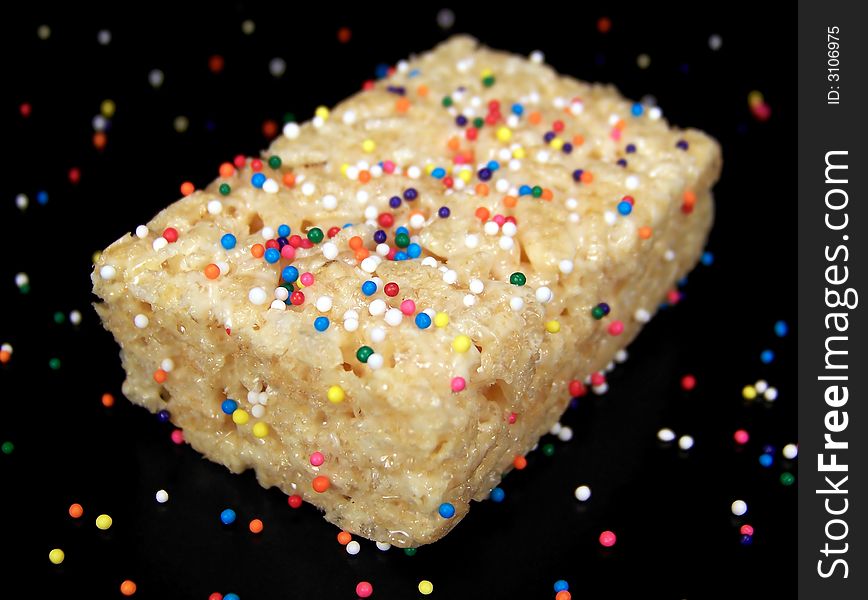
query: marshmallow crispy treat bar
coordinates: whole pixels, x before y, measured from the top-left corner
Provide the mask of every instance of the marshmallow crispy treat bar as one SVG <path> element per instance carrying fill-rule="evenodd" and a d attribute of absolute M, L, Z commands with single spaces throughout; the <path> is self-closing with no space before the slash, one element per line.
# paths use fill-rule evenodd
<path fill-rule="evenodd" d="M 185 196 L 103 251 L 92 275 L 99 316 L 121 347 L 126 397 L 154 412 L 167 410 L 193 448 L 236 473 L 252 468 L 263 486 L 276 486 L 321 508 L 330 522 L 357 535 L 405 548 L 439 540 L 515 466 L 585 387 L 634 337 L 676 283 L 696 264 L 712 221 L 711 187 L 720 173 L 719 145 L 700 131 L 670 129 L 658 109 L 626 101 L 612 88 L 561 76 L 540 61 L 491 50 L 469 37 L 454 37 L 431 51 L 402 62 L 387 76 L 301 126 L 291 122 L 261 157 L 222 164 L 217 179 L 201 190 L 182 185 Z"/>

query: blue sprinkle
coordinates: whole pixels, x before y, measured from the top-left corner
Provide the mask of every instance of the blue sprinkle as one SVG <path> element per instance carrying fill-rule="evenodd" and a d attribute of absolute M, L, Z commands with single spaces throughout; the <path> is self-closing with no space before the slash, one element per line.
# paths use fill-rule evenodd
<path fill-rule="evenodd" d="M 284 238 L 289 236 L 291 232 L 291 228 L 287 225 L 285 224 L 281 224 L 278 228 L 278 236 L 280 237 L 284 237 Z"/>
<path fill-rule="evenodd" d="M 220 516 L 221 520 L 224 524 L 228 525 L 232 523 L 236 520 L 236 514 L 234 510 L 230 509 L 226 509 L 222 511 Z"/>
<path fill-rule="evenodd" d="M 569 589 L 569 585 L 567 581 L 563 580 L 557 580 L 554 585 L 554 590 L 556 594 L 561 591 L 565 591 Z"/>
<path fill-rule="evenodd" d="M 621 215 L 625 216 L 629 215 L 632 211 L 632 206 L 630 202 L 626 201 L 621 201 L 617 207 L 618 211 Z"/>
<path fill-rule="evenodd" d="M 262 188 L 266 180 L 266 176 L 262 173 L 255 173 L 251 178 L 251 183 L 254 187 L 258 188 Z"/>
<path fill-rule="evenodd" d="M 422 249 L 420 245 L 415 243 L 411 243 L 406 249 L 407 253 L 410 258 L 418 258 L 421 254 Z"/>
<path fill-rule="evenodd" d="M 229 593 L 224 596 L 224 600 L 240 600 L 240 596 L 234 593 Z"/>
<path fill-rule="evenodd" d="M 171 416 L 169 411 L 165 409 L 158 411 L 158 418 L 159 422 L 164 423 L 168 422 L 170 420 Z"/>
<path fill-rule="evenodd" d="M 264 258 L 270 265 L 280 260 L 280 251 L 275 248 L 268 248 L 264 254 Z"/>
<path fill-rule="evenodd" d="M 292 283 L 296 281 L 299 276 L 299 272 L 297 268 L 293 266 L 286 266 L 282 271 L 281 276 L 284 281 L 288 283 Z"/>
<path fill-rule="evenodd" d="M 500 167 L 500 165 L 498 161 L 492 160 L 487 163 L 487 168 L 492 171 L 497 171 Z"/>
<path fill-rule="evenodd" d="M 45 191 L 39 191 L 37 194 L 36 199 L 37 197 L 37 201 L 40 205 L 44 205 L 47 204 L 49 197 L 47 192 Z"/>
<path fill-rule="evenodd" d="M 389 66 L 385 63 L 381 63 L 376 66 L 375 71 L 375 77 L 378 79 L 382 79 L 388 75 Z"/>
<path fill-rule="evenodd" d="M 327 330 L 330 324 L 329 318 L 322 316 L 316 318 L 314 322 L 314 326 L 316 330 L 321 332 Z"/>
<path fill-rule="evenodd" d="M 748 535 L 742 535 L 741 538 L 741 544 L 744 545 L 751 545 L 752 543 L 752 536 Z"/>
<path fill-rule="evenodd" d="M 232 233 L 228 233 L 223 235 L 221 239 L 221 244 L 223 248 L 228 250 L 233 249 L 236 245 L 236 238 Z"/>
<path fill-rule="evenodd" d="M 708 251 L 704 251 L 701 257 L 701 263 L 705 266 L 709 266 L 713 264 L 714 260 L 714 255 Z"/>
<path fill-rule="evenodd" d="M 531 186 L 527 185 L 521 185 L 519 189 L 519 194 L 520 196 L 529 195 L 533 192 Z"/>
<path fill-rule="evenodd" d="M 644 112 L 644 108 L 642 104 L 637 102 L 632 105 L 631 111 L 632 115 L 637 117 L 642 115 Z"/>
<path fill-rule="evenodd" d="M 401 261 L 406 260 L 409 258 L 407 254 L 408 253 L 401 251 L 403 252 L 397 252 L 394 256 L 394 260 L 397 261 Z"/>
<path fill-rule="evenodd" d="M 352 223 L 346 223 L 341 227 L 344 228 L 348 228 L 352 226 Z"/>
<path fill-rule="evenodd" d="M 495 487 L 490 494 L 490 499 L 494 502 L 498 503 L 502 502 L 505 498 L 505 491 L 499 487 Z"/>
<path fill-rule="evenodd" d="M 368 280 L 364 282 L 361 287 L 362 292 L 367 296 L 373 295 L 377 290 L 377 284 L 373 281 Z"/>
<path fill-rule="evenodd" d="M 225 399 L 221 405 L 221 409 L 225 414 L 229 415 L 233 414 L 238 407 L 237 401 L 230 399 Z"/>
<path fill-rule="evenodd" d="M 396 228 L 396 235 L 401 234 L 405 234 L 409 235 L 409 232 L 407 228 L 403 226 Z"/>
<path fill-rule="evenodd" d="M 524 109 L 522 105 L 518 103 L 516 103 L 512 105 L 511 109 L 513 113 L 519 116 L 523 114 Z"/>
<path fill-rule="evenodd" d="M 408 74 L 408 78 L 413 78 L 419 76 L 420 74 L 421 73 L 419 69 L 412 69 Z"/>
<path fill-rule="evenodd" d="M 763 454 L 759 457 L 759 461 L 762 466 L 767 468 L 771 466 L 773 462 L 773 457 L 769 454 Z"/>
<path fill-rule="evenodd" d="M 774 328 L 775 334 L 779 337 L 785 337 L 788 332 L 788 326 L 786 322 L 782 320 L 780 320 L 775 323 Z"/>
<path fill-rule="evenodd" d="M 445 177 L 446 173 L 445 169 L 441 167 L 437 167 L 432 171 L 431 175 L 437 179 L 441 179 Z"/>
<path fill-rule="evenodd" d="M 439 508 L 438 511 L 441 517 L 446 518 L 452 518 L 455 514 L 455 507 L 450 503 L 442 503 Z"/>
<path fill-rule="evenodd" d="M 429 315 L 423 312 L 419 312 L 415 318 L 415 322 L 418 328 L 423 329 L 430 327 L 432 321 Z"/>
<path fill-rule="evenodd" d="M 771 363 L 774 359 L 774 353 L 771 349 L 766 349 L 761 352 L 760 359 L 762 363 L 767 364 Z"/>

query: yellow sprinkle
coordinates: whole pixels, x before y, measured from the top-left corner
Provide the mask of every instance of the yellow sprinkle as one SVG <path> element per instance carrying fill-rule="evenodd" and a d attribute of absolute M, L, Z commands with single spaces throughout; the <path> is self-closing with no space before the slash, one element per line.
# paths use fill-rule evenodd
<path fill-rule="evenodd" d="M 376 146 L 375 142 L 370 139 L 366 139 L 362 144 L 362 148 L 364 152 L 369 153 L 373 152 L 375 150 Z"/>
<path fill-rule="evenodd" d="M 472 177 L 472 173 L 470 171 L 466 170 L 462 170 L 462 171 L 458 173 L 458 178 L 462 180 L 466 183 L 470 181 Z"/>
<path fill-rule="evenodd" d="M 96 525 L 98 529 L 102 530 L 106 530 L 110 528 L 112 524 L 112 518 L 106 514 L 102 514 L 97 517 L 96 521 Z"/>
<path fill-rule="evenodd" d="M 431 175 L 431 174 L 436 167 L 433 163 L 427 163 L 425 167 L 425 172 L 427 175 Z"/>
<path fill-rule="evenodd" d="M 550 145 L 554 150 L 561 150 L 564 144 L 564 140 L 556 137 L 551 140 Z"/>
<path fill-rule="evenodd" d="M 454 338 L 452 345 L 453 348 L 456 352 L 463 353 L 468 351 L 472 344 L 471 340 L 468 336 L 464 335 L 459 335 Z"/>
<path fill-rule="evenodd" d="M 333 403 L 339 403 L 345 400 L 345 392 L 340 386 L 334 385 L 328 389 L 327 396 L 328 400 Z"/>
<path fill-rule="evenodd" d="M 325 120 L 329 118 L 330 113 L 329 109 L 325 106 L 319 106 L 315 111 L 315 116 Z"/>
<path fill-rule="evenodd" d="M 269 432 L 269 428 L 267 424 L 263 422 L 256 422 L 253 427 L 253 433 L 255 437 L 259 438 L 263 438 L 267 436 Z"/>
<path fill-rule="evenodd" d="M 481 75 L 482 79 L 483 78 L 493 75 L 493 71 L 489 68 L 485 68 L 487 69 L 482 70 Z"/>
<path fill-rule="evenodd" d="M 546 330 L 550 333 L 558 333 L 560 330 L 560 323 L 556 320 L 550 320 L 545 325 Z"/>
<path fill-rule="evenodd" d="M 427 580 L 422 580 L 418 585 L 418 589 L 420 593 L 424 595 L 430 595 L 433 591 L 433 583 Z"/>
<path fill-rule="evenodd" d="M 101 257 L 102 252 L 103 251 L 99 250 L 93 253 L 92 257 L 92 261 L 95 265 L 98 262 Z"/>
<path fill-rule="evenodd" d="M 754 386 L 750 385 L 746 385 L 742 391 L 743 398 L 747 400 L 754 400 L 757 396 L 757 392 Z"/>
<path fill-rule="evenodd" d="M 521 147 L 517 147 L 513 152 L 513 158 L 520 159 L 522 159 L 526 157 L 526 153 L 524 149 Z"/>
<path fill-rule="evenodd" d="M 502 142 L 509 142 L 512 136 L 512 132 L 507 126 L 502 126 L 497 129 L 496 134 L 498 140 Z"/>
<path fill-rule="evenodd" d="M 52 564 L 58 565 L 62 563 L 65 558 L 65 554 L 63 550 L 58 548 L 54 548 L 56 549 L 51 550 L 49 554 L 49 559 Z"/>
<path fill-rule="evenodd" d="M 763 103 L 764 97 L 762 93 L 758 90 L 754 90 L 749 93 L 748 98 L 748 102 L 749 106 L 754 107 L 759 105 Z"/>
<path fill-rule="evenodd" d="M 111 99 L 107 99 L 102 102 L 100 107 L 100 111 L 105 118 L 110 118 L 114 115 L 116 110 L 116 105 Z"/>
<path fill-rule="evenodd" d="M 245 425 L 249 420 L 249 414 L 245 410 L 241 409 L 236 409 L 232 414 L 232 418 L 233 422 L 239 425 Z"/>
<path fill-rule="evenodd" d="M 437 312 L 434 317 L 433 321 L 436 327 L 441 328 L 445 327 L 449 322 L 449 317 L 447 313 L 443 312 Z"/>
<path fill-rule="evenodd" d="M 347 173 L 347 171 L 350 166 L 348 163 L 343 163 L 340 168 L 340 171 L 342 175 L 346 175 Z"/>

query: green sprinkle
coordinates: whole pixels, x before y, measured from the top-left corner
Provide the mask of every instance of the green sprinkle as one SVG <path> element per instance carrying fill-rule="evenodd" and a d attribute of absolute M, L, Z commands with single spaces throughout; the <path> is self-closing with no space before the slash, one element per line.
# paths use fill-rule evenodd
<path fill-rule="evenodd" d="M 372 348 L 368 346 L 362 346 L 356 351 L 356 356 L 359 361 L 363 363 L 367 363 L 368 359 L 374 352 Z"/>
<path fill-rule="evenodd" d="M 23 294 L 28 294 L 31 288 L 29 283 L 28 283 L 19 287 L 19 291 Z"/>
<path fill-rule="evenodd" d="M 308 240 L 316 244 L 322 242 L 324 235 L 321 229 L 315 227 L 308 231 L 307 236 Z"/>
<path fill-rule="evenodd" d="M 597 320 L 598 320 L 602 319 L 605 315 L 605 313 L 602 307 L 598 305 L 594 307 L 591 311 L 592 317 Z"/>
<path fill-rule="evenodd" d="M 473 125 L 476 129 L 480 129 L 483 127 L 485 123 L 484 119 L 480 117 L 476 117 L 473 121 Z"/>
<path fill-rule="evenodd" d="M 785 472 L 781 474 L 780 479 L 781 484 L 785 486 L 791 486 L 795 481 L 795 476 L 789 472 Z"/>
<path fill-rule="evenodd" d="M 0 448 L 1 449 L 3 454 L 10 455 L 14 450 L 14 444 L 10 441 L 5 441 Z"/>
<path fill-rule="evenodd" d="M 53 319 L 56 324 L 60 324 L 64 323 L 65 319 L 65 316 L 63 312 L 58 311 L 53 314 Z"/>
<path fill-rule="evenodd" d="M 482 82 L 485 87 L 491 87 L 494 85 L 495 81 L 495 77 L 492 75 L 483 77 Z"/>
<path fill-rule="evenodd" d="M 410 243 L 410 239 L 408 234 L 404 233 L 400 233 L 395 236 L 395 242 L 398 247 L 402 248 L 406 248 Z"/>
<path fill-rule="evenodd" d="M 60 369 L 61 365 L 61 362 L 59 358 L 53 358 L 49 360 L 49 365 L 52 370 L 56 370 Z"/>
<path fill-rule="evenodd" d="M 269 166 L 273 169 L 277 169 L 281 167 L 282 162 L 279 156 L 274 155 L 268 158 L 268 162 Z"/>
<path fill-rule="evenodd" d="M 526 282 L 526 277 L 523 273 L 519 272 L 514 272 L 510 277 L 510 283 L 517 286 L 524 286 Z"/>
<path fill-rule="evenodd" d="M 539 198 L 542 196 L 543 190 L 540 186 L 534 186 L 532 189 L 532 196 L 535 198 Z"/>
<path fill-rule="evenodd" d="M 283 117 L 284 124 L 291 122 L 295 122 L 296 120 L 294 113 L 290 112 L 286 112 Z"/>
<path fill-rule="evenodd" d="M 550 457 L 555 453 L 555 449 L 554 445 L 550 443 L 547 443 L 542 446 L 541 450 L 545 456 Z"/>
<path fill-rule="evenodd" d="M 447 108 L 451 106 L 452 106 L 453 102 L 452 98 L 449 96 L 445 96 L 442 100 L 442 106 L 447 107 Z"/>
<path fill-rule="evenodd" d="M 404 551 L 405 555 L 409 556 L 413 556 L 417 553 L 417 549 L 415 548 L 405 548 Z"/>
<path fill-rule="evenodd" d="M 226 183 L 222 183 L 219 187 L 219 193 L 224 196 L 228 196 L 231 192 L 231 187 L 230 185 Z"/>

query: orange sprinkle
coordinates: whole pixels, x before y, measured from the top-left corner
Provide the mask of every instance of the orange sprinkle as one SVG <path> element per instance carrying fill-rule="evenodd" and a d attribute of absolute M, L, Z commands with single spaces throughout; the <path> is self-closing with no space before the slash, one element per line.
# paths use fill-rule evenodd
<path fill-rule="evenodd" d="M 366 258 L 371 254 L 368 249 L 363 247 L 358 249 L 354 253 L 356 260 L 360 262 Z"/>
<path fill-rule="evenodd" d="M 580 134 L 575 134 L 572 141 L 573 145 L 573 146 L 577 147 L 583 145 L 585 141 L 584 137 Z"/>
<path fill-rule="evenodd" d="M 195 185 L 191 182 L 187 181 L 182 183 L 180 190 L 183 196 L 188 196 L 192 194 L 195 190 Z"/>
<path fill-rule="evenodd" d="M 611 18 L 605 17 L 600 17 L 597 23 L 597 28 L 599 32 L 604 34 L 610 32 L 612 25 Z"/>
<path fill-rule="evenodd" d="M 354 236 L 349 239 L 348 244 L 351 249 L 356 250 L 360 249 L 363 245 L 363 241 L 361 237 L 357 236 Z"/>
<path fill-rule="evenodd" d="M 514 208 L 517 204 L 517 199 L 515 196 L 505 195 L 502 200 L 504 206 L 508 208 Z"/>
<path fill-rule="evenodd" d="M 253 257 L 257 258 L 261 258 L 264 254 L 265 249 L 263 245 L 256 243 L 251 248 L 251 253 Z"/>
<path fill-rule="evenodd" d="M 515 456 L 513 463 L 514 467 L 518 470 L 523 470 L 527 465 L 527 459 L 523 456 Z"/>
<path fill-rule="evenodd" d="M 476 194 L 483 197 L 488 196 L 489 192 L 489 186 L 484 183 L 478 183 L 475 188 Z"/>
<path fill-rule="evenodd" d="M 424 97 L 428 95 L 429 89 L 426 85 L 422 84 L 420 85 L 419 85 L 416 91 L 419 96 Z"/>
<path fill-rule="evenodd" d="M 548 188 L 544 188 L 542 192 L 541 197 L 544 201 L 545 200 L 551 201 L 553 198 L 553 194 L 552 190 Z"/>
<path fill-rule="evenodd" d="M 5 350 L 1 351 L 0 352 L 0 363 L 5 364 L 9 362 L 11 358 L 11 353 Z"/>
<path fill-rule="evenodd" d="M 296 177 L 294 173 L 288 172 L 283 175 L 283 182 L 285 186 L 289 187 L 293 187 L 296 181 Z"/>
<path fill-rule="evenodd" d="M 528 119 L 530 123 L 535 125 L 540 123 L 542 118 L 541 113 L 537 111 L 533 111 L 528 115 Z"/>
<path fill-rule="evenodd" d="M 556 594 L 555 599 L 556 600 L 571 600 L 571 593 L 567 590 L 561 590 Z"/>
<path fill-rule="evenodd" d="M 153 374 L 153 378 L 156 382 L 161 384 L 165 382 L 168 374 L 165 370 L 161 369 L 157 369 Z"/>
<path fill-rule="evenodd" d="M 225 62 L 222 56 L 218 55 L 214 55 L 209 58 L 209 69 L 214 73 L 219 73 L 223 70 Z"/>
<path fill-rule="evenodd" d="M 263 122 L 262 131 L 264 136 L 269 139 L 273 138 L 277 135 L 278 129 L 278 125 L 276 121 L 272 120 L 267 120 Z"/>
<path fill-rule="evenodd" d="M 135 583 L 131 580 L 124 580 L 120 586 L 120 590 L 123 596 L 131 596 L 136 593 L 137 587 Z"/>
<path fill-rule="evenodd" d="M 450 150 L 455 151 L 459 150 L 460 144 L 460 139 L 456 136 L 452 136 L 448 141 L 447 146 Z"/>
<path fill-rule="evenodd" d="M 257 534 L 261 533 L 263 529 L 263 522 L 259 519 L 252 519 L 249 524 L 249 529 L 252 533 Z"/>
<path fill-rule="evenodd" d="M 212 263 L 206 266 L 204 270 L 204 275 L 209 279 L 214 279 L 218 278 L 220 274 L 220 270 L 217 265 Z"/>
<path fill-rule="evenodd" d="M 407 112 L 411 105 L 409 100 L 405 97 L 400 97 L 395 104 L 395 108 L 398 112 L 403 113 Z"/>
<path fill-rule="evenodd" d="M 696 202 L 696 197 L 695 193 L 691 190 L 685 190 L 683 196 L 683 200 L 685 205 L 693 206 Z"/>
<path fill-rule="evenodd" d="M 592 182 L 594 178 L 593 174 L 589 171 L 584 171 L 581 176 L 581 179 L 582 183 L 590 183 Z"/>
<path fill-rule="evenodd" d="M 623 119 L 619 119 L 615 124 L 614 128 L 618 130 L 622 130 L 626 127 L 626 123 Z"/>
<path fill-rule="evenodd" d="M 371 173 L 367 170 L 361 170 L 358 175 L 358 178 L 361 183 L 365 183 L 369 182 L 371 178 Z"/>
<path fill-rule="evenodd" d="M 649 239 L 652 235 L 652 228 L 649 226 L 641 226 L 638 230 L 638 234 L 641 239 L 645 240 Z"/>
<path fill-rule="evenodd" d="M 95 132 L 93 137 L 93 141 L 94 147 L 98 150 L 103 150 L 107 143 L 107 135 L 103 132 Z"/>
<path fill-rule="evenodd" d="M 322 493 L 329 489 L 330 485 L 329 479 L 325 476 L 320 475 L 313 479 L 312 486 L 314 490 L 318 493 Z"/>
<path fill-rule="evenodd" d="M 490 211 L 485 207 L 479 206 L 475 212 L 475 216 L 483 222 L 487 221 L 490 215 Z"/>
<path fill-rule="evenodd" d="M 68 510 L 69 516 L 75 519 L 80 518 L 83 514 L 83 507 L 77 503 L 73 503 Z"/>
<path fill-rule="evenodd" d="M 352 35 L 350 28 L 346 27 L 340 27 L 337 33 L 337 38 L 339 42 L 344 44 L 348 43 L 351 39 Z"/>
<path fill-rule="evenodd" d="M 101 398 L 101 402 L 104 407 L 108 408 L 113 406 L 115 402 L 114 396 L 110 393 L 104 393 Z"/>
<path fill-rule="evenodd" d="M 352 540 L 352 536 L 349 532 L 345 531 L 341 531 L 337 537 L 338 542 L 342 545 L 346 545 Z"/>
<path fill-rule="evenodd" d="M 219 169 L 219 173 L 220 177 L 225 178 L 232 177 L 235 173 L 235 168 L 233 164 L 228 162 L 225 162 L 220 165 Z"/>

